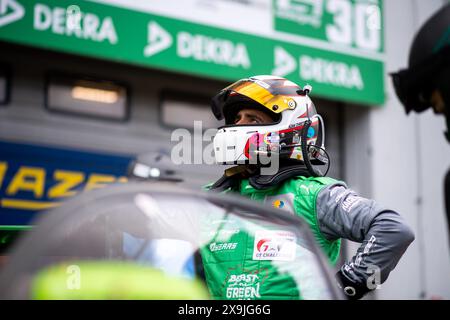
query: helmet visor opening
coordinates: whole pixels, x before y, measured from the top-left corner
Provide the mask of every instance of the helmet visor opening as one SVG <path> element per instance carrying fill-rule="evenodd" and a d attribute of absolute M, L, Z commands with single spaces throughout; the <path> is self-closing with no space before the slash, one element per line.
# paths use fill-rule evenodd
<path fill-rule="evenodd" d="M 281 114 L 272 112 L 268 110 L 263 106 L 257 103 L 249 101 L 236 101 L 236 102 L 228 104 L 224 107 L 224 111 L 225 125 L 235 125 L 237 115 L 238 115 L 239 111 L 246 109 L 251 109 L 256 110 L 262 112 L 268 116 L 272 121 L 267 123 L 259 123 L 259 125 L 264 124 L 274 124 L 278 123 L 281 119 Z"/>
<path fill-rule="evenodd" d="M 225 88 L 212 99 L 212 107 L 214 115 L 220 120 L 224 118 L 224 106 L 228 103 L 230 98 L 237 94 L 244 96 L 260 104 L 264 108 L 272 113 L 279 114 L 285 110 L 296 108 L 296 102 L 291 96 L 298 96 L 297 92 L 300 88 L 297 86 L 276 86 L 275 83 L 283 80 L 272 81 L 272 83 L 264 82 L 260 80 L 244 79 L 236 82 Z"/>

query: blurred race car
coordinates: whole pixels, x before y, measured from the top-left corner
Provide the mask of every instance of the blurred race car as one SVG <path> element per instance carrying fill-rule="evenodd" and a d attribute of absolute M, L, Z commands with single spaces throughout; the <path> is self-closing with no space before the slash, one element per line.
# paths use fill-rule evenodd
<path fill-rule="evenodd" d="M 273 258 L 261 259 L 275 266 L 274 270 L 287 276 L 296 283 L 303 299 L 341 299 L 340 295 L 335 286 L 329 264 L 316 244 L 306 223 L 297 217 L 278 209 L 265 207 L 253 201 L 239 197 L 208 192 L 194 192 L 168 182 L 157 181 L 153 182 L 136 182 L 111 186 L 83 193 L 40 216 L 35 223 L 35 227 L 15 243 L 0 270 L 0 299 L 212 299 L 216 296 L 208 282 L 208 270 L 204 269 L 205 254 L 210 259 L 225 259 L 230 252 L 239 249 L 244 239 L 256 239 L 253 252 L 243 252 L 244 255 L 264 254 Z M 257 299 L 264 296 L 259 284 L 272 275 L 256 270 L 231 270 L 224 277 L 223 291 L 228 299 Z M 278 234 L 289 235 L 280 238 Z"/>

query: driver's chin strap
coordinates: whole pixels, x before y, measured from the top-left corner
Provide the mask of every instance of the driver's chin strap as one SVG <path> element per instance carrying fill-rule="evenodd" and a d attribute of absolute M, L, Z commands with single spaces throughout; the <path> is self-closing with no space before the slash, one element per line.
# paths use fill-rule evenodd
<path fill-rule="evenodd" d="M 294 177 L 299 176 L 303 176 L 308 177 L 312 176 L 311 174 L 304 165 L 294 164 L 296 165 L 289 165 L 280 167 L 277 173 L 273 175 L 263 175 L 259 174 L 249 177 L 249 181 L 250 185 L 254 187 L 255 189 L 262 190 L 278 185 L 283 182 Z"/>
<path fill-rule="evenodd" d="M 272 175 L 260 175 L 260 167 L 252 165 L 239 165 L 225 170 L 224 175 L 211 186 L 210 190 L 221 192 L 230 189 L 235 190 L 239 188 L 239 184 L 242 179 L 248 179 L 251 186 L 259 190 L 267 189 L 277 185 L 291 178 L 298 176 L 303 176 L 308 177 L 312 176 L 311 174 L 304 165 L 297 164 L 289 164 L 281 166 L 276 174 Z"/>
<path fill-rule="evenodd" d="M 214 191 L 221 192 L 230 189 L 234 190 L 238 189 L 240 180 L 248 177 L 252 175 L 252 172 L 248 170 L 253 168 L 248 165 L 238 165 L 225 170 L 223 176 L 212 185 L 209 189 Z"/>

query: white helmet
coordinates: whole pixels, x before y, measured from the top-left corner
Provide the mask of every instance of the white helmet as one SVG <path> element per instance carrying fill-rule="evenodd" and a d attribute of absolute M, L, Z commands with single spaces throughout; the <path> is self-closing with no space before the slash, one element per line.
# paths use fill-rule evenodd
<path fill-rule="evenodd" d="M 262 163 L 261 157 L 276 156 L 287 159 L 296 160 L 306 165 L 309 170 L 312 164 L 328 164 L 328 157 L 324 148 L 324 125 L 322 119 L 308 95 L 312 88 L 308 85 L 303 89 L 296 84 L 284 78 L 275 76 L 254 76 L 249 78 L 242 79 L 221 90 L 212 100 L 212 110 L 215 116 L 219 120 L 225 119 L 225 126 L 220 127 L 214 139 L 214 148 L 216 161 L 220 164 L 235 164 Z M 257 108 L 271 115 L 275 122 L 268 124 L 250 124 L 238 125 L 234 124 L 234 118 L 238 111 L 247 107 Z M 311 169 L 313 175 L 323 175 L 315 170 Z"/>

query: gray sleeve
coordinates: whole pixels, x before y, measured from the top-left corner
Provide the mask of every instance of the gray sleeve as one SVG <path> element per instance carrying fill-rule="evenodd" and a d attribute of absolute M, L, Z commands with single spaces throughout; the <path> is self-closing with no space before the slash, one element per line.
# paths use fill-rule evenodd
<path fill-rule="evenodd" d="M 341 185 L 330 185 L 320 191 L 317 200 L 317 216 L 320 230 L 328 240 L 343 238 L 362 243 L 351 260 L 341 267 L 341 271 L 352 280 L 363 285 L 368 285 L 370 281 L 377 284 L 383 283 L 394 268 L 407 248 L 414 239 L 414 234 L 398 213 L 380 206 L 375 201 L 358 196 L 354 191 Z"/>

